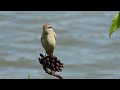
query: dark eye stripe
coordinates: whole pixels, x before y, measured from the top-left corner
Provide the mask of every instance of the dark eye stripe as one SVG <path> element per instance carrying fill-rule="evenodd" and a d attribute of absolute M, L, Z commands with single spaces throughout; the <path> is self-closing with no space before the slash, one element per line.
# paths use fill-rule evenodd
<path fill-rule="evenodd" d="M 50 28 L 52 28 L 52 26 L 47 27 Z"/>

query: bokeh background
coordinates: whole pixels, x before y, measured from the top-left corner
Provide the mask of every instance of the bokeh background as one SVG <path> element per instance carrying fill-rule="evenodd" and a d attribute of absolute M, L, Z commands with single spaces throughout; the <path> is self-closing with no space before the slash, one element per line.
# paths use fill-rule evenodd
<path fill-rule="evenodd" d="M 38 61 L 39 54 L 42 53 L 44 54 L 45 52 L 41 44 L 40 39 L 42 32 L 42 25 L 45 23 L 50 23 L 53 27 L 55 31 L 57 34 L 57 46 L 55 52 L 56 52 L 56 56 L 64 63 L 65 67 L 64 67 L 62 72 L 58 73 L 66 79 L 103 79 L 112 78 L 116 79 L 120 78 L 120 31 L 116 31 L 116 32 L 112 34 L 111 38 L 110 39 L 108 35 L 109 31 L 112 21 L 113 16 L 118 12 L 116 11 L 0 11 L 0 78 L 3 79 L 27 79 L 28 73 L 30 73 L 31 78 L 34 79 L 56 79 L 56 77 L 51 76 L 45 73 Z"/>

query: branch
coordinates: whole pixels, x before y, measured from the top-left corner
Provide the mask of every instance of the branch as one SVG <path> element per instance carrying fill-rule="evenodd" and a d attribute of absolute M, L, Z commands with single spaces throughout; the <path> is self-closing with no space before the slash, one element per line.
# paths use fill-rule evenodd
<path fill-rule="evenodd" d="M 44 71 L 50 75 L 54 76 L 60 79 L 63 79 L 63 77 L 58 74 L 55 73 L 56 71 L 59 72 L 63 70 L 60 68 L 63 68 L 64 64 L 59 62 L 61 61 L 56 58 L 58 57 L 49 56 L 45 56 L 41 54 L 40 53 L 41 58 L 38 58 L 40 64 L 44 65 L 43 66 Z M 47 70 L 49 69 L 52 71 Z"/>
<path fill-rule="evenodd" d="M 54 73 L 56 72 L 51 70 L 51 72 L 48 70 L 49 69 L 43 66 L 43 68 L 47 74 L 48 73 L 50 75 L 54 76 L 60 79 L 63 79 L 63 77 L 58 74 Z"/>

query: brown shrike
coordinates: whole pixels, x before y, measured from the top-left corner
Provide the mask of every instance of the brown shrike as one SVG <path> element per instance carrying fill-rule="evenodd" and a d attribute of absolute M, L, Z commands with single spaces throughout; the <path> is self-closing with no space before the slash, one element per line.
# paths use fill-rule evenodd
<path fill-rule="evenodd" d="M 41 43 L 47 54 L 47 55 L 52 56 L 53 56 L 53 54 L 56 44 L 56 34 L 53 29 L 51 25 L 49 24 L 44 24 L 43 27 L 43 32 L 41 38 Z"/>

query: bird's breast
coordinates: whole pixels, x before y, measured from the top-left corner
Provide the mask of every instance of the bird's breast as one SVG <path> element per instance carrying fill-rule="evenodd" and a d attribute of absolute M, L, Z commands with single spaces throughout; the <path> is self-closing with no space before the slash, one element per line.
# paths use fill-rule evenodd
<path fill-rule="evenodd" d="M 53 34 L 48 34 L 46 37 L 47 40 L 45 41 L 47 41 L 49 45 L 53 45 L 55 47 L 56 42 L 55 39 L 55 38 Z"/>
<path fill-rule="evenodd" d="M 53 34 L 46 34 L 48 35 L 44 35 L 42 38 L 42 43 L 45 49 L 46 48 L 55 48 L 56 43 L 55 38 Z"/>

